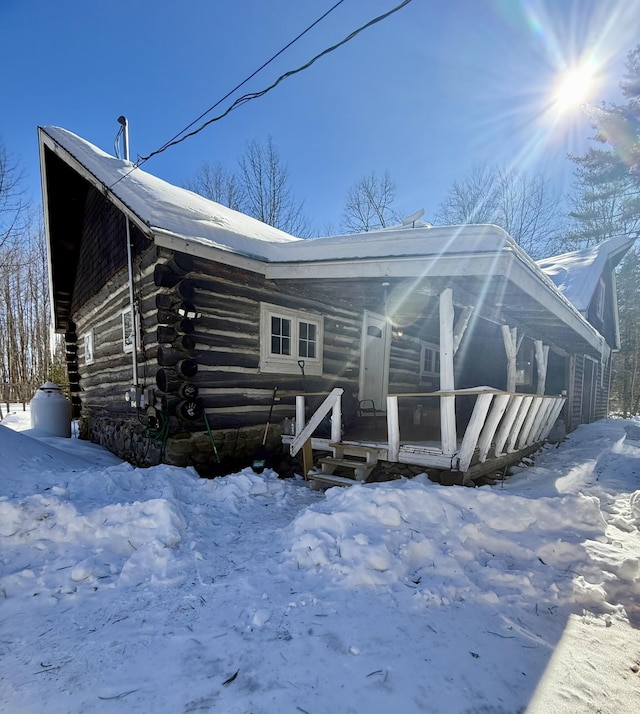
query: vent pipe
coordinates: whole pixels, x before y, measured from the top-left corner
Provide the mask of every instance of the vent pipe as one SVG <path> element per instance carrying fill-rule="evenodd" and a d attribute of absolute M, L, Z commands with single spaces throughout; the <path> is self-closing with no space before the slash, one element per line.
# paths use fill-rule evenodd
<path fill-rule="evenodd" d="M 129 145 L 129 128 L 128 121 L 126 117 L 121 115 L 118 119 L 118 123 L 122 126 L 123 138 L 124 159 L 128 161 L 130 160 Z"/>

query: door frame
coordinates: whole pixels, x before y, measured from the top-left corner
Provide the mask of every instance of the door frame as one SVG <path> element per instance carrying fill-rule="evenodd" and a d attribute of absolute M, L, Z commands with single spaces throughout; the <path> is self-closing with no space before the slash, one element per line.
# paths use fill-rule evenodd
<path fill-rule="evenodd" d="M 583 362 L 582 383 L 581 396 L 581 410 L 580 419 L 581 423 L 592 423 L 595 417 L 597 396 L 598 380 L 598 361 L 587 355 L 583 355 Z M 587 381 L 587 369 L 589 369 L 590 375 L 590 379 Z M 585 415 L 586 410 L 586 421 L 584 421 Z"/>
<path fill-rule="evenodd" d="M 384 352 L 383 356 L 382 373 L 382 402 L 380 405 L 376 404 L 376 410 L 386 412 L 386 398 L 388 393 L 389 379 L 389 370 L 391 339 L 391 324 L 386 316 L 374 312 L 369 310 L 364 310 L 363 314 L 361 335 L 360 358 L 359 389 L 358 396 L 359 401 L 367 397 L 363 396 L 365 384 L 365 373 L 366 355 L 367 333 L 371 318 L 384 323 L 383 332 L 383 348 Z"/>

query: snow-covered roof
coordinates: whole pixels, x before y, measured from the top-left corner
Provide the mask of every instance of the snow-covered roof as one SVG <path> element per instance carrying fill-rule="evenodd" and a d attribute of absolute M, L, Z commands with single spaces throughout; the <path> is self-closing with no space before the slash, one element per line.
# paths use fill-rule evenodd
<path fill-rule="evenodd" d="M 592 299 L 605 268 L 612 269 L 621 259 L 635 241 L 635 237 L 631 238 L 627 235 L 619 235 L 611 238 L 592 247 L 544 259 L 537 262 L 538 267 L 552 280 L 560 292 L 581 312 L 586 312 Z"/>
<path fill-rule="evenodd" d="M 421 222 L 412 227 L 397 226 L 365 233 L 302 240 L 185 189 L 174 186 L 136 167 L 132 163 L 112 156 L 67 130 L 54 127 L 40 128 L 40 138 L 44 176 L 55 183 L 57 176 L 53 167 L 49 168 L 45 148 L 54 153 L 80 176 L 113 201 L 157 245 L 261 273 L 271 280 L 341 278 L 444 278 L 457 280 L 461 289 L 471 289 L 468 300 L 488 300 L 487 281 L 488 276 L 497 278 L 496 288 L 502 278 L 530 297 L 545 316 L 545 328 L 550 337 L 571 334 L 581 350 L 592 348 L 601 353 L 607 349 L 605 340 L 526 253 L 502 228 L 492 225 L 432 226 Z M 66 230 L 59 227 L 60 234 L 55 242 L 59 252 L 51 260 L 57 261 L 52 287 L 55 325 L 60 328 L 68 317 L 74 278 L 73 269 L 65 270 L 68 253 Z M 45 212 L 51 212 L 45 180 Z M 517 320 L 516 300 L 511 311 Z"/>
<path fill-rule="evenodd" d="M 124 204 L 155 234 L 169 234 L 183 241 L 219 249 L 271 263 L 320 261 L 329 258 L 333 260 L 348 260 L 413 256 L 428 257 L 444 255 L 513 251 L 515 244 L 503 229 L 492 225 L 474 225 L 430 227 L 425 223 L 415 228 L 395 227 L 361 234 L 325 237 L 302 240 L 183 188 L 177 187 L 138 168 L 130 162 L 112 156 L 73 133 L 59 127 L 43 127 L 42 131 L 79 163 L 101 187 L 105 188 Z"/>
<path fill-rule="evenodd" d="M 152 231 L 161 230 L 186 240 L 197 240 L 219 248 L 249 255 L 261 254 L 260 243 L 275 244 L 301 240 L 262 222 L 203 197 L 189 190 L 175 186 L 134 166 L 131 162 L 113 157 L 87 141 L 64 129 L 56 127 L 44 127 L 43 131 L 77 161 L 87 171 L 133 212 Z"/>

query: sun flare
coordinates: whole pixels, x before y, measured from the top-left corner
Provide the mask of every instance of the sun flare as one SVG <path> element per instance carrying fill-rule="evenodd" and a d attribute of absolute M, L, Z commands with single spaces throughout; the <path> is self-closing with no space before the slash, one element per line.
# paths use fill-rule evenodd
<path fill-rule="evenodd" d="M 566 69 L 559 75 L 555 86 L 553 103 L 557 110 L 561 112 L 571 111 L 576 109 L 587 102 L 594 95 L 596 84 L 596 75 L 595 66 L 589 62 L 585 62 Z"/>

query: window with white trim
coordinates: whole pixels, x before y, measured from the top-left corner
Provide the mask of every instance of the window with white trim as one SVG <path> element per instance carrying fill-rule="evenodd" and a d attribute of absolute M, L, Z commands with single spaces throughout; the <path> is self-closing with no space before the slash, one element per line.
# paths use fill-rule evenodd
<path fill-rule="evenodd" d="M 421 342 L 420 371 L 420 384 L 431 387 L 435 389 L 439 388 L 440 370 L 440 353 L 439 346 L 432 343 Z"/>
<path fill-rule="evenodd" d="M 264 372 L 291 373 L 301 373 L 303 368 L 305 374 L 322 375 L 323 317 L 262 302 L 261 307 L 260 338 L 260 369 Z"/>

